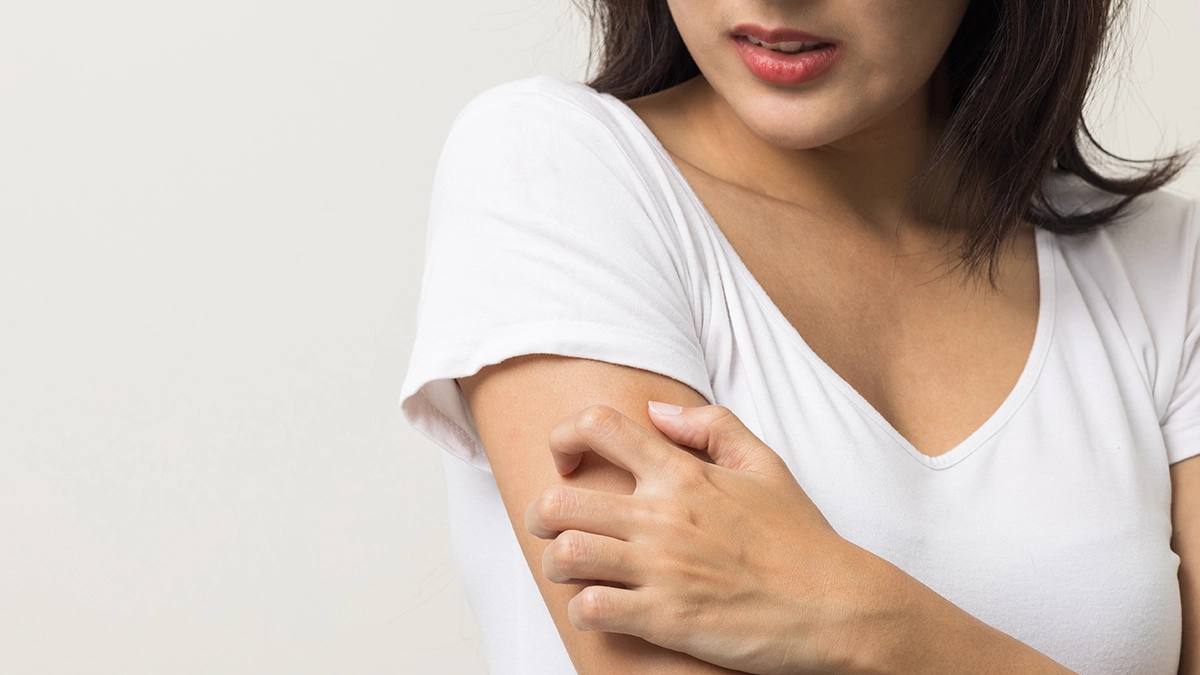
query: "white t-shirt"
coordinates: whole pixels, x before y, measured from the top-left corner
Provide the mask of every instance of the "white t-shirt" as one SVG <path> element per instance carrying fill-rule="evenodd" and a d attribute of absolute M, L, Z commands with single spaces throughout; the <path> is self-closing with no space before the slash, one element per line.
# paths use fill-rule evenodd
<path fill-rule="evenodd" d="M 1178 558 L 1171 548 L 1169 465 L 1200 452 L 1200 219 L 1194 199 L 1164 191 L 1145 196 L 1128 220 L 1085 236 L 1036 235 L 1042 301 L 1031 355 L 1011 394 L 983 426 L 943 456 L 925 457 L 808 347 L 750 274 L 649 129 L 620 100 L 558 77 L 540 76 L 494 88 L 472 101 L 455 121 L 435 178 L 415 345 L 400 398 L 407 420 L 454 456 L 445 462 L 457 565 L 482 633 L 492 675 L 567 675 L 574 671 L 516 542 L 467 407 L 454 379 L 519 354 L 548 353 L 606 361 L 660 373 L 689 385 L 711 402 L 726 406 L 782 457 L 839 535 L 888 560 L 970 613 L 1082 674 L 1175 675 L 1182 640 Z M 1056 200 L 1075 207 L 1105 199 L 1077 181 L 1055 177 Z"/>

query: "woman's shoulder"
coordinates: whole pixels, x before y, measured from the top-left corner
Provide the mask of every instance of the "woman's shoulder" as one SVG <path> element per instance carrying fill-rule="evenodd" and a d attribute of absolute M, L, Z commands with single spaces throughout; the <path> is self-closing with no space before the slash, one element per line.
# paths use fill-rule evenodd
<path fill-rule="evenodd" d="M 654 172 L 655 154 L 627 108 L 611 96 L 600 93 L 585 84 L 550 75 L 541 75 L 491 87 L 469 101 L 452 123 L 439 160 L 437 181 L 461 183 L 457 178 L 469 177 L 471 181 L 490 176 L 488 183 L 524 182 L 544 190 L 562 186 L 572 190 L 583 190 L 597 181 L 615 179 L 640 194 Z"/>
<path fill-rule="evenodd" d="M 1061 270 L 1088 307 L 1107 306 L 1128 340 L 1143 335 L 1159 347 L 1156 352 L 1178 354 L 1193 321 L 1200 317 L 1200 208 L 1196 197 L 1172 188 L 1162 188 L 1137 197 L 1115 221 L 1087 234 L 1063 234 L 1054 237 L 1066 267 Z M 1054 194 L 1058 206 L 1064 210 L 1083 209 L 1088 211 L 1113 203 L 1116 197 L 1073 178 L 1062 180 Z M 1163 359 L 1161 365 L 1173 363 L 1170 359 Z"/>
<path fill-rule="evenodd" d="M 605 117 L 607 113 L 606 97 L 586 84 L 555 75 L 544 74 L 495 85 L 478 94 L 467 103 L 460 114 L 460 118 L 478 114 L 543 114 L 547 112 L 562 114 L 573 112 L 599 118 Z"/>
<path fill-rule="evenodd" d="M 614 98 L 599 93 L 584 84 L 553 76 L 538 76 L 493 87 L 473 98 L 453 122 L 435 171 L 431 204 L 431 225 L 439 230 L 473 227 L 502 220 L 516 228 L 548 227 L 556 238 L 572 233 L 582 236 L 628 240 L 639 237 L 678 240 L 680 227 L 662 199 L 673 186 L 667 181 L 651 144 L 636 124 L 636 118 Z"/>
<path fill-rule="evenodd" d="M 537 147 L 541 151 L 562 149 L 566 136 L 586 141 L 593 150 L 603 150 L 606 145 L 616 149 L 620 137 L 628 132 L 628 121 L 613 97 L 598 92 L 585 84 L 554 75 L 540 75 L 494 86 L 477 95 L 466 104 L 451 125 L 450 137 L 482 134 L 499 144 Z"/>
<path fill-rule="evenodd" d="M 1081 254 L 1105 252 L 1122 260 L 1127 270 L 1137 274 L 1192 273 L 1200 253 L 1200 200 L 1195 196 L 1173 188 L 1161 188 L 1137 197 L 1115 221 L 1100 228 L 1091 234 L 1058 236 L 1059 244 L 1067 251 Z M 1092 186 L 1073 176 L 1059 176 L 1054 178 L 1051 192 L 1056 208 L 1069 213 L 1095 210 L 1113 203 L 1119 198 Z"/>

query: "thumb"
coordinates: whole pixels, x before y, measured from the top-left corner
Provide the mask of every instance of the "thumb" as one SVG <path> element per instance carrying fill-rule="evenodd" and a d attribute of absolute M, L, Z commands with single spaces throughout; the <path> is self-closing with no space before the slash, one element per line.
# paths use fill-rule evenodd
<path fill-rule="evenodd" d="M 650 418 L 654 425 L 675 443 L 706 452 L 716 464 L 727 468 L 756 471 L 762 471 L 774 468 L 781 460 L 778 455 L 753 434 L 729 409 L 722 406 L 685 407 L 649 400 Z"/>

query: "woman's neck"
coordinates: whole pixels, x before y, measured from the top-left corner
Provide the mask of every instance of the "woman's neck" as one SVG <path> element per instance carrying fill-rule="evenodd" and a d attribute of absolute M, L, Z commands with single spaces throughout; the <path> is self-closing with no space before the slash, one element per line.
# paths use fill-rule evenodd
<path fill-rule="evenodd" d="M 868 127 L 828 145 L 810 149 L 785 149 L 764 141 L 742 122 L 727 102 L 701 76 L 671 89 L 630 103 L 673 155 L 714 177 L 772 199 L 788 202 L 831 218 L 853 222 L 879 231 L 894 232 L 899 223 L 945 234 L 944 223 L 922 223 L 914 214 L 908 188 L 929 159 L 945 121 L 942 104 L 932 96 L 933 86 L 927 85 L 908 101 Z M 936 178 L 928 184 L 938 185 Z"/>

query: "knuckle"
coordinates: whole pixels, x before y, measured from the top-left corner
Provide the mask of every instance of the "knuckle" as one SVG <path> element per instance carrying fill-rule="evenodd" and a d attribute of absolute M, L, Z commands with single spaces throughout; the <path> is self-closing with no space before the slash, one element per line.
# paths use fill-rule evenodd
<path fill-rule="evenodd" d="M 577 531 L 570 530 L 562 533 L 555 541 L 553 558 L 557 569 L 563 572 L 573 572 L 584 566 L 590 554 L 589 546 L 582 534 Z"/>
<path fill-rule="evenodd" d="M 565 486 L 551 486 L 542 493 L 538 506 L 538 514 L 543 524 L 549 527 L 553 527 L 567 519 L 573 507 L 574 498 L 570 489 Z"/>
<path fill-rule="evenodd" d="M 603 437 L 615 431 L 621 423 L 621 413 L 609 405 L 593 405 L 582 411 L 576 421 L 576 429 L 582 434 L 589 437 Z"/>
<path fill-rule="evenodd" d="M 734 413 L 722 407 L 720 413 L 714 417 L 709 426 L 710 442 L 720 442 L 730 447 L 745 449 L 747 445 L 758 442 L 757 438 Z"/>
<path fill-rule="evenodd" d="M 723 405 L 715 405 L 711 407 L 713 418 L 715 420 L 723 419 L 729 417 L 735 417 L 734 413 L 727 407 Z"/>
<path fill-rule="evenodd" d="M 542 569 L 547 579 L 555 583 L 565 583 L 572 579 L 574 560 L 570 545 L 561 533 L 545 549 L 542 561 Z"/>
<path fill-rule="evenodd" d="M 545 577 L 550 581 L 554 583 L 564 583 L 570 579 L 560 568 L 555 553 L 555 544 L 552 542 L 545 550 L 542 560 L 542 570 Z"/>
<path fill-rule="evenodd" d="M 585 627 L 598 627 L 603 625 L 611 611 L 611 607 L 604 593 L 594 586 L 590 586 L 583 589 L 575 598 L 576 608 L 576 616 Z"/>
<path fill-rule="evenodd" d="M 741 429 L 742 425 L 739 419 L 732 411 L 723 406 L 715 406 L 709 428 L 718 433 L 727 434 Z"/>
<path fill-rule="evenodd" d="M 558 535 L 546 550 L 546 557 L 542 558 L 542 572 L 546 572 L 546 578 L 559 583 L 573 579 L 575 574 L 587 559 L 587 546 L 580 533 L 570 530 Z"/>
<path fill-rule="evenodd" d="M 656 508 L 651 500 L 639 499 L 631 502 L 628 506 L 627 514 L 630 521 L 637 524 L 642 525 L 654 526 L 660 523 L 662 518 L 662 514 L 660 509 Z"/>
<path fill-rule="evenodd" d="M 550 431 L 547 440 L 549 448 L 553 450 L 561 450 L 569 445 L 573 434 L 576 418 L 574 417 L 565 417 L 554 425 Z"/>
<path fill-rule="evenodd" d="M 696 534 L 692 530 L 696 519 L 691 508 L 674 500 L 658 504 L 652 511 L 647 514 L 647 530 L 653 534 L 657 542 L 676 541 L 687 541 Z M 657 552 L 670 554 L 672 548 L 668 546 L 664 546 Z"/>

